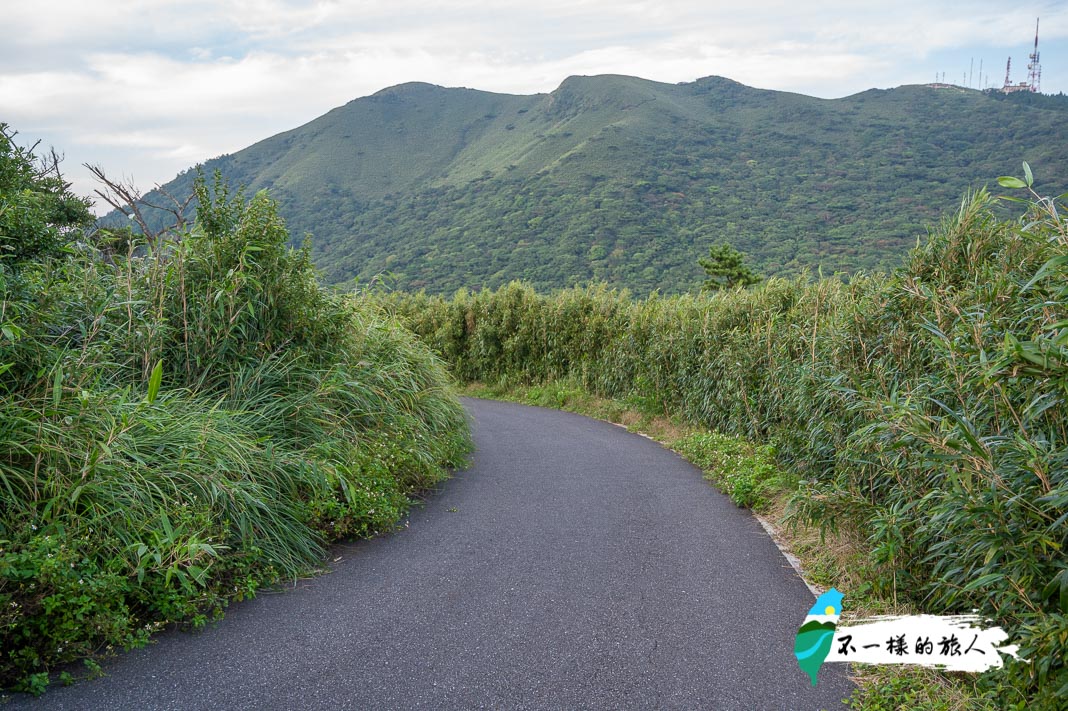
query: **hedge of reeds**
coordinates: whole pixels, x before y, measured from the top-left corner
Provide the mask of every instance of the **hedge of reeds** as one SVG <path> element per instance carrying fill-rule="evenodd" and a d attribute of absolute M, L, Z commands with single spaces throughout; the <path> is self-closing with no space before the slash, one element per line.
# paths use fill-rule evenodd
<path fill-rule="evenodd" d="M 459 292 L 452 298 L 398 294 L 387 297 L 392 309 L 448 362 L 461 380 L 498 384 L 536 384 L 562 379 L 579 382 L 589 391 L 722 432 L 771 443 L 779 461 L 802 480 L 792 502 L 797 518 L 828 527 L 847 524 L 867 534 L 880 592 L 937 615 L 977 611 L 1005 627 L 1027 660 L 984 675 L 981 686 L 1004 708 L 1068 708 L 1068 476 L 1068 229 L 1053 200 L 1032 199 L 1020 221 L 997 219 L 992 196 L 982 190 L 966 199 L 894 273 L 841 279 L 772 279 L 758 289 L 633 300 L 623 293 L 596 286 L 542 295 L 519 283 L 480 293 Z"/>
<path fill-rule="evenodd" d="M 363 298 L 334 296 L 319 286 L 305 250 L 287 248 L 288 234 L 267 195 L 230 196 L 222 183 L 197 182 L 198 222 L 190 231 L 154 244 L 139 243 L 133 234 L 84 236 L 85 211 L 64 212 L 55 198 L 71 201 L 65 183 L 48 183 L 25 152 L 0 131 L 0 482 L 0 687 L 40 693 L 63 663 L 143 643 L 151 632 L 168 623 L 202 624 L 233 599 L 316 570 L 330 541 L 391 530 L 409 507 L 410 495 L 441 480 L 469 448 L 466 421 L 439 360 L 397 323 Z"/>

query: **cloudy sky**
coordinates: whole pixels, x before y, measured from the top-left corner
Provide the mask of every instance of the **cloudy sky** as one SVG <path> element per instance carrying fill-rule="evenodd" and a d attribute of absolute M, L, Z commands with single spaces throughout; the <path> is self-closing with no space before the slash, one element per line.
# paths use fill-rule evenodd
<path fill-rule="evenodd" d="M 617 73 L 668 82 L 690 81 L 708 75 L 726 76 L 751 86 L 835 98 L 870 89 L 944 80 L 974 86 L 1003 84 L 1006 58 L 1013 57 L 1012 81 L 1023 81 L 1039 16 L 1043 92 L 1068 92 L 1068 4 L 1062 0 L 1009 2 L 1002 0 L 898 0 L 878 3 L 853 0 L 734 0 L 537 0 L 348 0 L 4 0 L 0 33 L 0 119 L 18 131 L 23 142 L 39 139 L 66 154 L 65 172 L 79 193 L 90 194 L 94 186 L 80 163 L 92 162 L 147 189 L 194 164 L 306 122 L 347 101 L 408 80 L 510 93 L 551 92 L 567 75 Z"/>

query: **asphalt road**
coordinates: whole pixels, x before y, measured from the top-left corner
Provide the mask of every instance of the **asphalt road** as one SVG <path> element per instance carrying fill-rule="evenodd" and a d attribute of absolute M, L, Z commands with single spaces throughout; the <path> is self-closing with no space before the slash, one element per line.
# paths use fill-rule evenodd
<path fill-rule="evenodd" d="M 104 666 L 106 677 L 48 691 L 40 700 L 21 697 L 4 708 L 63 709 L 790 709 L 836 708 L 851 689 L 842 665 L 826 665 L 814 690 L 792 656 L 795 634 L 814 598 L 755 519 L 703 481 L 698 470 L 656 443 L 612 425 L 571 414 L 492 401 L 465 400 L 473 419 L 477 450 L 472 463 L 411 514 L 409 527 L 394 534 L 335 548 L 334 572 L 231 607 L 224 620 L 200 633 L 165 633 L 152 646 L 122 655 Z"/>

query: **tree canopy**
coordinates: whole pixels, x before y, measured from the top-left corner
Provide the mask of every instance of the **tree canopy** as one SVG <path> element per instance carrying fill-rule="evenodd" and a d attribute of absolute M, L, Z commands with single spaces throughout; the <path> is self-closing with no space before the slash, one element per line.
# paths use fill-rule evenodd
<path fill-rule="evenodd" d="M 4 123 L 0 123 L 0 269 L 16 271 L 24 262 L 56 254 L 77 230 L 91 224 L 93 217 L 89 209 L 89 201 L 73 194 L 59 172 L 60 157 L 52 150 L 48 156 L 39 157 L 35 154 L 36 144 L 28 148 L 20 146 L 14 141 L 16 133 Z"/>
<path fill-rule="evenodd" d="M 745 263 L 745 255 L 726 243 L 721 243 L 709 247 L 709 257 L 699 259 L 699 263 L 705 271 L 708 276 L 703 285 L 703 290 L 710 291 L 716 291 L 722 289 L 730 289 L 740 286 L 745 287 L 759 283 L 763 278 L 752 271 Z"/>

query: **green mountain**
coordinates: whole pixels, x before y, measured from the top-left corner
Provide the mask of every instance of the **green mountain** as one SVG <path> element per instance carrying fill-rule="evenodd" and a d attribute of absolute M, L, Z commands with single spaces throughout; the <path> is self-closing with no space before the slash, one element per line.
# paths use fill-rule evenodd
<path fill-rule="evenodd" d="M 1068 98 L 910 86 L 830 100 L 750 88 L 717 76 L 675 85 L 621 76 L 570 77 L 553 93 L 521 96 L 409 83 L 352 101 L 307 124 L 204 164 L 237 184 L 270 189 L 294 234 L 312 233 L 313 255 L 328 281 L 368 280 L 389 272 L 398 287 L 439 292 L 498 285 L 520 277 L 541 290 L 598 279 L 639 292 L 695 290 L 704 276 L 697 262 L 711 244 L 726 240 L 747 254 L 759 271 L 771 275 L 821 268 L 825 274 L 897 266 L 903 253 L 968 189 L 1020 171 L 1021 160 L 1030 161 L 1042 192 L 1063 193 L 1068 176 Z M 193 174 L 187 172 L 165 187 L 175 194 L 187 192 Z"/>

